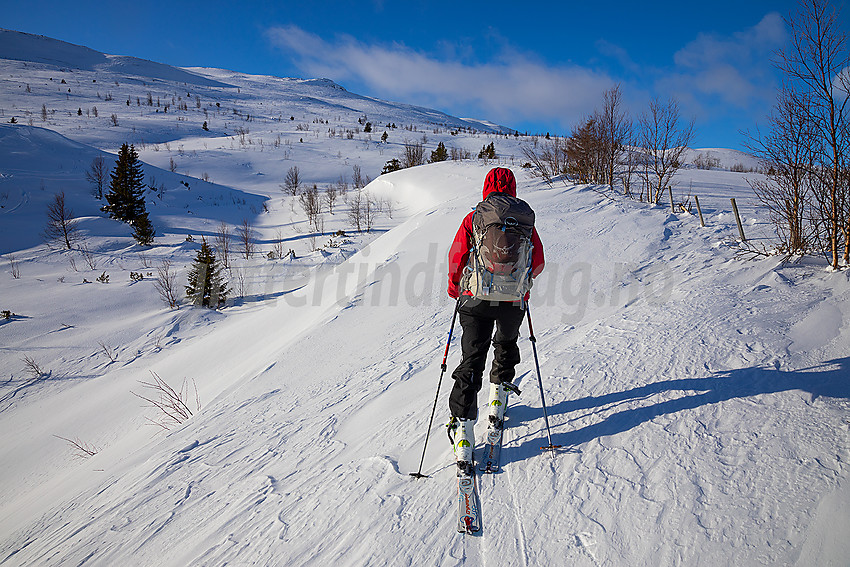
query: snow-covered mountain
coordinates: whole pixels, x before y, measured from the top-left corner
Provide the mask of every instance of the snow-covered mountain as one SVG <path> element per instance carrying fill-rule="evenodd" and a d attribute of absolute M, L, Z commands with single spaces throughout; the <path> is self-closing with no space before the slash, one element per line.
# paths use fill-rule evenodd
<path fill-rule="evenodd" d="M 707 227 L 693 214 L 601 195 L 594 187 L 543 183 L 522 169 L 522 145 L 539 143 L 500 127 L 352 94 L 329 81 L 252 76 L 224 70 L 180 69 L 102 54 L 46 38 L 4 31 L 0 33 L 0 295 L 0 379 L 0 562 L 4 565 L 485 565 L 843 565 L 848 557 L 850 438 L 850 279 L 816 259 L 784 264 L 776 257 L 741 260 L 729 197 L 737 197 L 749 240 L 768 245 L 772 227 L 747 186 L 756 163 L 747 155 L 721 149 L 693 149 L 717 167 L 683 169 L 674 183 L 677 201 L 698 194 Z M 531 299 L 554 442 L 574 451 L 541 455 L 546 433 L 528 340 L 522 338 L 521 396 L 510 400 L 502 472 L 479 482 L 484 531 L 473 538 L 454 532 L 454 466 L 443 428 L 449 384 L 443 385 L 424 465 L 428 479 L 412 479 L 421 456 L 453 306 L 444 291 L 446 249 L 465 213 L 478 202 L 484 174 L 496 163 L 515 170 L 521 195 L 535 208 L 548 262 Z M 123 141 L 139 148 L 150 190 L 146 203 L 158 235 L 152 248 L 135 245 L 127 226 L 104 217 L 84 173 L 98 155 L 110 165 Z M 213 242 L 223 225 L 232 234 L 229 279 L 234 292 L 225 309 L 166 308 L 154 286 L 158 269 L 168 260 L 182 284 L 202 238 Z M 406 141 L 473 154 L 492 141 L 500 159 L 449 161 L 378 175 L 385 162 L 400 155 Z M 47 203 L 64 190 L 84 239 L 75 250 L 46 247 L 41 241 Z M 318 230 L 281 186 L 291 167 L 298 166 L 304 185 L 342 190 Z M 184 392 L 194 415 L 168 432 L 149 424 L 163 415 L 133 393 L 149 397 L 154 374 Z M 374 179 L 363 191 L 380 210 L 369 233 L 355 231 L 349 216 L 357 171 Z M 243 253 L 235 232 L 248 225 L 254 253 Z M 457 331 L 450 347 L 450 366 L 460 359 Z"/>

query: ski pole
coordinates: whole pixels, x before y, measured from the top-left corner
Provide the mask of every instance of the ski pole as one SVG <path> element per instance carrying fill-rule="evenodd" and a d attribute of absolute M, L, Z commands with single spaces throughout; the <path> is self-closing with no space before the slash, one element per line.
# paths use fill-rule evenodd
<path fill-rule="evenodd" d="M 434 402 L 428 427 L 426 433 L 425 442 L 418 472 L 408 474 L 416 478 L 429 478 L 421 473 L 426 451 L 431 428 L 432 427 L 439 396 L 442 379 L 447 369 L 447 359 L 454 327 L 458 312 L 459 304 L 458 300 L 455 307 L 449 332 L 441 365 L 441 372 L 437 387 L 437 391 Z"/>
<path fill-rule="evenodd" d="M 532 346 L 541 398 L 544 415 L 545 424 L 547 432 L 547 437 L 549 442 L 548 446 L 541 447 L 542 450 L 552 450 L 554 455 L 554 450 L 563 446 L 560 445 L 554 445 L 552 442 L 550 428 L 541 375 L 536 345 L 536 338 L 534 334 L 532 324 L 530 312 L 530 308 L 526 304 L 526 309 L 529 332 L 529 336 Z"/>

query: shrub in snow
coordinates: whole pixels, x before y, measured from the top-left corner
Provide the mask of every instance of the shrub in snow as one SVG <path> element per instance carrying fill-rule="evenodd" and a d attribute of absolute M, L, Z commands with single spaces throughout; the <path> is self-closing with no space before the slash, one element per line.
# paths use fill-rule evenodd
<path fill-rule="evenodd" d="M 159 293 L 161 298 L 171 309 L 178 308 L 177 291 L 178 287 L 176 282 L 177 278 L 176 273 L 171 269 L 172 263 L 168 260 L 164 260 L 157 270 L 157 276 L 154 282 L 154 287 Z"/>
<path fill-rule="evenodd" d="M 84 442 L 77 438 L 72 439 L 53 434 L 53 436 L 64 441 L 70 445 L 73 450 L 73 454 L 75 458 L 80 458 L 84 459 L 95 455 L 99 452 L 99 448 Z"/>
<path fill-rule="evenodd" d="M 14 279 L 19 279 L 21 276 L 20 270 L 20 266 L 18 261 L 14 255 L 9 255 L 10 273 Z"/>
<path fill-rule="evenodd" d="M 166 430 L 182 423 L 188 419 L 196 412 L 200 410 L 200 404 L 196 384 L 192 381 L 193 392 L 190 392 L 189 383 L 185 380 L 178 391 L 173 388 L 155 373 L 151 371 L 153 382 L 138 381 L 151 393 L 147 395 L 142 395 L 132 392 L 137 397 L 147 402 L 160 413 L 154 418 L 148 418 L 149 423 L 159 426 Z"/>
<path fill-rule="evenodd" d="M 25 356 L 22 360 L 24 363 L 26 372 L 31 375 L 33 379 L 37 380 L 46 377 L 47 373 L 44 372 L 39 363 L 29 356 Z"/>

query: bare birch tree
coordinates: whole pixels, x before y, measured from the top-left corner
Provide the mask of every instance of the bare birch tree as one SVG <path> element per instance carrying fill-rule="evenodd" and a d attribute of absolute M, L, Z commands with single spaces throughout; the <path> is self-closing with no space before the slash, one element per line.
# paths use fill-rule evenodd
<path fill-rule="evenodd" d="M 336 186 L 332 185 L 328 185 L 325 190 L 323 195 L 324 201 L 327 205 L 329 214 L 333 215 L 333 208 L 336 201 L 338 195 Z"/>
<path fill-rule="evenodd" d="M 44 238 L 49 242 L 58 242 L 66 249 L 71 250 L 74 243 L 82 239 L 82 236 L 79 231 L 78 221 L 73 218 L 73 212 L 66 204 L 64 192 L 60 190 L 48 205 L 47 210 L 48 221 L 44 231 Z"/>
<path fill-rule="evenodd" d="M 319 217 L 321 213 L 321 199 L 318 190 L 317 185 L 313 183 L 313 186 L 301 192 L 299 196 L 299 202 L 307 217 L 309 228 L 321 233 L 319 225 Z"/>
<path fill-rule="evenodd" d="M 172 309 L 179 308 L 177 277 L 176 271 L 172 270 L 172 261 L 165 259 L 157 269 L 157 276 L 154 282 L 154 286 L 163 301 Z"/>
<path fill-rule="evenodd" d="M 361 168 L 359 165 L 356 164 L 352 166 L 353 171 L 352 178 L 352 183 L 354 188 L 359 190 L 365 187 L 366 183 L 362 175 Z"/>
<path fill-rule="evenodd" d="M 539 146 L 536 143 L 533 147 L 523 146 L 522 150 L 524 156 L 528 159 L 532 166 L 532 174 L 541 178 L 551 187 L 556 177 L 565 174 L 567 168 L 566 163 L 566 145 L 562 139 L 556 136 L 550 140 L 542 142 Z"/>
<path fill-rule="evenodd" d="M 230 269 L 230 239 L 231 237 L 227 223 L 223 221 L 221 221 L 214 235 L 214 246 L 219 259 L 225 269 Z"/>
<path fill-rule="evenodd" d="M 622 107 L 622 94 L 619 84 L 603 92 L 603 107 L 599 117 L 602 136 L 602 150 L 604 154 L 603 162 L 605 182 L 613 190 L 618 171 L 626 156 L 627 150 L 627 144 L 631 142 L 631 136 L 632 124 Z"/>
<path fill-rule="evenodd" d="M 254 252 L 255 248 L 254 240 L 255 234 L 253 228 L 248 219 L 243 219 L 242 223 L 236 228 L 236 234 L 242 253 L 246 259 L 250 259 Z"/>
<path fill-rule="evenodd" d="M 96 156 L 92 161 L 88 170 L 85 171 L 86 180 L 90 182 L 93 186 L 93 193 L 98 200 L 103 199 L 103 187 L 106 180 L 107 172 L 105 159 L 101 156 Z"/>
<path fill-rule="evenodd" d="M 284 183 L 282 187 L 286 193 L 292 196 L 296 196 L 301 183 L 300 172 L 298 166 L 291 166 L 288 170 L 284 180 Z"/>
<path fill-rule="evenodd" d="M 807 95 L 793 92 L 788 85 L 780 90 L 778 101 L 768 119 L 768 131 L 766 135 L 751 140 L 747 145 L 748 149 L 761 160 L 766 171 L 766 179 L 754 179 L 750 184 L 759 200 L 767 209 L 780 241 L 779 249 L 789 254 L 805 253 L 812 247 L 812 225 L 809 218 L 811 172 L 813 168 L 813 151 L 816 143 L 806 109 L 810 105 Z"/>
<path fill-rule="evenodd" d="M 349 206 L 348 217 L 359 233 L 361 231 L 364 221 L 364 211 L 365 207 L 363 191 L 359 189 L 355 189 L 348 201 Z"/>
<path fill-rule="evenodd" d="M 421 165 L 426 162 L 425 151 L 424 145 L 420 142 L 414 142 L 407 140 L 404 143 L 404 149 L 401 158 L 401 164 L 403 168 L 407 168 Z"/>
<path fill-rule="evenodd" d="M 833 269 L 838 269 L 842 238 L 844 243 L 843 260 L 845 264 L 850 262 L 850 199 L 847 184 L 850 155 L 850 120 L 848 104 L 850 98 L 850 59 L 838 9 L 827 0 L 801 0 L 800 11 L 785 20 L 791 31 L 791 45 L 779 52 L 777 64 L 799 91 L 808 93 L 808 103 L 804 110 L 816 136 L 821 142 L 814 147 L 813 190 Z"/>
<path fill-rule="evenodd" d="M 640 169 L 639 174 L 642 178 L 647 199 L 653 203 L 658 203 L 665 188 L 669 185 L 682 163 L 683 155 L 693 139 L 693 121 L 683 124 L 678 103 L 674 98 L 664 102 L 654 98 L 650 103 L 648 112 L 642 114 L 639 119 L 638 145 L 643 149 L 646 167 Z"/>

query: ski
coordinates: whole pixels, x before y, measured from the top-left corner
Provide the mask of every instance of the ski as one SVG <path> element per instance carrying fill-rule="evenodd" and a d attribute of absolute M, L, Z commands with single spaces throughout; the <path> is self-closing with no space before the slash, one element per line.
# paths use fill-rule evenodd
<path fill-rule="evenodd" d="M 473 534 L 481 529 L 480 515 L 475 487 L 475 480 L 474 467 L 470 464 L 464 468 L 458 467 L 458 520 L 457 531 L 460 533 Z"/>
<path fill-rule="evenodd" d="M 504 418 L 506 413 L 502 413 L 500 418 L 494 415 L 490 415 L 488 428 L 485 437 L 485 441 L 483 457 L 479 466 L 479 471 L 484 474 L 491 474 L 499 472 L 500 468 L 500 456 L 502 445 L 504 426 Z M 513 393 L 518 395 L 522 392 L 512 383 L 508 383 L 503 385 L 507 393 Z M 507 395 L 504 402 L 505 404 L 505 412 L 507 408 Z"/>
<path fill-rule="evenodd" d="M 503 434 L 503 427 L 496 427 L 494 423 L 491 423 L 487 430 L 485 439 L 484 452 L 478 470 L 484 474 L 500 472 L 500 456 Z"/>

